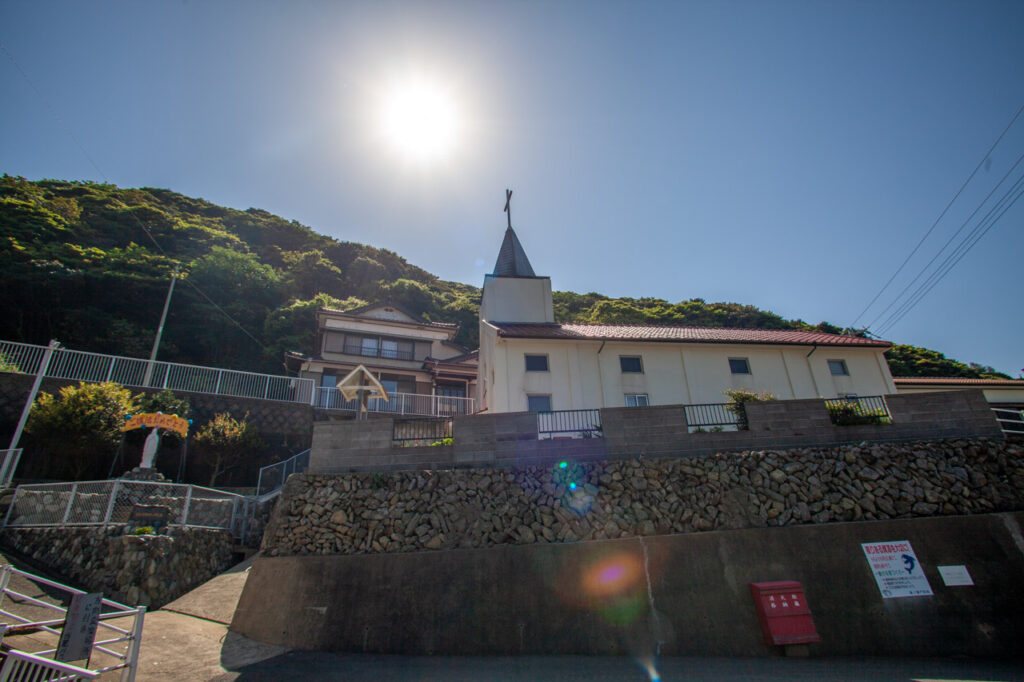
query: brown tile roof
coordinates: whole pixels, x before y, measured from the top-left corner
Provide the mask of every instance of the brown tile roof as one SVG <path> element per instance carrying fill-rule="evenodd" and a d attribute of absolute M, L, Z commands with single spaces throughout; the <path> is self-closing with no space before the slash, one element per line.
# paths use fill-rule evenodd
<path fill-rule="evenodd" d="M 893 380 L 896 385 L 962 385 L 979 386 L 1002 387 L 1024 387 L 1024 380 L 986 379 L 951 377 L 894 377 Z"/>
<path fill-rule="evenodd" d="M 547 324 L 491 323 L 497 328 L 499 336 L 506 338 L 518 338 L 663 342 L 766 344 L 848 346 L 886 348 L 892 345 L 887 341 L 810 331 L 694 327 L 682 326 L 578 324 Z"/>

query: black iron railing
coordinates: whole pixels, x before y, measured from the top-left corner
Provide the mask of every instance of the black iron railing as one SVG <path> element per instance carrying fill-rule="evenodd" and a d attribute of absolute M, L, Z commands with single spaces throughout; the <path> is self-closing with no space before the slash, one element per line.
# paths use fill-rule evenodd
<path fill-rule="evenodd" d="M 453 437 L 453 419 L 395 419 L 393 423 L 393 432 L 392 439 L 394 443 L 405 445 L 433 445 Z"/>
<path fill-rule="evenodd" d="M 849 397 L 824 400 L 827 409 L 833 424 L 841 426 L 854 425 L 889 424 L 892 420 L 883 396 L 865 396 L 861 397 Z"/>
<path fill-rule="evenodd" d="M 556 436 L 578 438 L 594 438 L 603 437 L 600 409 L 589 409 L 587 410 L 570 410 L 543 412 L 537 412 L 538 438 L 551 438 Z"/>
<path fill-rule="evenodd" d="M 716 403 L 712 404 L 696 404 L 684 406 L 686 422 L 689 428 L 696 430 L 722 429 L 729 428 L 733 429 L 738 428 L 741 421 L 736 413 L 731 409 L 729 403 Z"/>
<path fill-rule="evenodd" d="M 377 357 L 387 359 L 410 360 L 414 359 L 414 351 L 387 348 L 377 347 L 365 347 L 359 344 L 345 344 L 342 353 L 367 357 Z"/>

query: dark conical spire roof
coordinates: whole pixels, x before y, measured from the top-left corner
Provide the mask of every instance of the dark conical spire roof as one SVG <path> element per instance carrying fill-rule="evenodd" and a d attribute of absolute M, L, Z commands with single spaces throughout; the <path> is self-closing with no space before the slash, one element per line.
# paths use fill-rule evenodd
<path fill-rule="evenodd" d="M 508 226 L 498 256 L 493 275 L 501 277 L 532 277 L 536 276 L 521 244 L 512 228 Z"/>

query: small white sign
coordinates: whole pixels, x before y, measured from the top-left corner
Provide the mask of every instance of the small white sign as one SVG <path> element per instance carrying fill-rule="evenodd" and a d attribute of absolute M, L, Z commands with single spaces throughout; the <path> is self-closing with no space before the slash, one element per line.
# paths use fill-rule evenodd
<path fill-rule="evenodd" d="M 965 565 L 952 565 L 950 566 L 937 566 L 938 570 L 946 586 L 974 586 L 973 581 Z"/>
<path fill-rule="evenodd" d="M 862 548 L 873 573 L 883 598 L 893 598 L 934 595 L 909 542 L 905 541 L 862 543 Z"/>

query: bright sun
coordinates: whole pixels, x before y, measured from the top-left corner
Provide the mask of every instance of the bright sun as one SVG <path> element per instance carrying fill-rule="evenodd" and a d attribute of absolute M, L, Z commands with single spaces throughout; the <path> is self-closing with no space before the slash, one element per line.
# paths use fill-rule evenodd
<path fill-rule="evenodd" d="M 392 85 L 384 100 L 381 120 L 384 136 L 400 156 L 410 161 L 423 164 L 441 161 L 454 151 L 459 141 L 461 124 L 454 94 L 436 83 L 423 79 L 415 79 Z"/>

